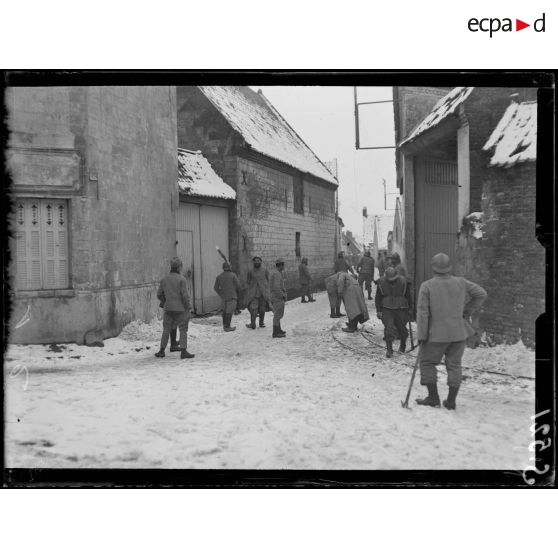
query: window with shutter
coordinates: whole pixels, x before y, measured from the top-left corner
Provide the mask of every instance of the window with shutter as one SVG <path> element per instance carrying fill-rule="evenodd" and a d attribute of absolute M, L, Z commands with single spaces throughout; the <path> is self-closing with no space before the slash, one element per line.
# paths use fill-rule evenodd
<path fill-rule="evenodd" d="M 301 173 L 296 173 L 293 178 L 293 207 L 295 213 L 304 213 L 304 196 L 303 181 Z"/>
<path fill-rule="evenodd" d="M 16 200 L 16 290 L 31 290 L 67 288 L 69 283 L 68 268 L 67 200 L 22 199 Z"/>

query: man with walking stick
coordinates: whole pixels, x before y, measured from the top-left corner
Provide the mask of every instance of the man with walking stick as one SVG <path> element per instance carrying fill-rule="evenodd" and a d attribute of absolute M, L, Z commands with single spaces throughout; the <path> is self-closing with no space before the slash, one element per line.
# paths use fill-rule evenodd
<path fill-rule="evenodd" d="M 433 278 L 422 283 L 419 292 L 417 306 L 417 335 L 420 346 L 419 351 L 419 360 L 421 383 L 429 390 L 426 398 L 416 400 L 417 404 L 434 407 L 441 407 L 437 387 L 437 367 L 444 356 L 448 377 L 449 392 L 447 399 L 442 402 L 447 410 L 456 410 L 456 398 L 462 379 L 461 361 L 466 345 L 467 338 L 475 333 L 469 319 L 482 305 L 487 295 L 486 291 L 478 285 L 464 278 L 450 275 L 451 268 L 450 259 L 445 253 L 438 253 L 431 259 Z"/>

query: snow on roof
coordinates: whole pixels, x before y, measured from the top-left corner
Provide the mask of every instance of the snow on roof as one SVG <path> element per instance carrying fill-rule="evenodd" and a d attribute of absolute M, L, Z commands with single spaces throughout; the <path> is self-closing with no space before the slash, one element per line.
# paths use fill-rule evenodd
<path fill-rule="evenodd" d="M 378 249 L 387 249 L 387 242 L 389 233 L 393 228 L 394 217 L 390 215 L 382 214 L 380 215 L 374 215 L 374 226 L 377 234 L 378 244 L 375 248 Z"/>
<path fill-rule="evenodd" d="M 452 90 L 446 95 L 438 101 L 432 110 L 412 132 L 400 143 L 402 145 L 412 140 L 429 129 L 434 127 L 447 117 L 454 113 L 461 104 L 466 100 L 473 90 L 473 87 L 457 87 Z"/>
<path fill-rule="evenodd" d="M 190 195 L 226 199 L 236 199 L 236 192 L 217 175 L 206 158 L 202 155 L 200 151 L 191 151 L 178 148 L 178 182 L 179 192 Z"/>
<path fill-rule="evenodd" d="M 507 109 L 483 148 L 484 151 L 494 150 L 489 166 L 511 167 L 518 162 L 536 161 L 537 123 L 537 105 L 536 101 L 520 103 L 512 102 Z"/>
<path fill-rule="evenodd" d="M 199 88 L 206 97 L 212 103 L 253 150 L 287 164 L 299 170 L 313 175 L 333 184 L 338 184 L 337 180 L 322 162 L 298 135 L 266 98 L 261 93 L 257 93 L 248 87 L 240 86 L 200 86 Z"/>

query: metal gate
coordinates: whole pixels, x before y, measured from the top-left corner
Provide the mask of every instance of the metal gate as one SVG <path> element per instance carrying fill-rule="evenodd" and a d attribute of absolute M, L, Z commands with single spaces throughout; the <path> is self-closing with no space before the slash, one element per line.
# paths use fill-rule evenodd
<path fill-rule="evenodd" d="M 188 280 L 194 312 L 201 314 L 218 310 L 221 304 L 220 298 L 213 289 L 216 276 L 222 272 L 222 265 L 223 261 L 216 250 L 217 245 L 228 255 L 229 242 L 228 235 L 228 209 L 224 207 L 186 203 L 180 202 L 176 219 L 177 243 L 177 254 L 182 260 L 184 265 L 183 272 Z"/>
<path fill-rule="evenodd" d="M 455 265 L 456 241 L 456 235 L 458 231 L 458 191 L 457 166 L 456 162 L 417 158 L 415 162 L 415 181 L 416 203 L 415 208 L 416 230 L 415 274 L 417 291 L 422 282 L 432 277 L 432 273 L 430 263 L 433 256 L 440 252 L 446 253 Z"/>

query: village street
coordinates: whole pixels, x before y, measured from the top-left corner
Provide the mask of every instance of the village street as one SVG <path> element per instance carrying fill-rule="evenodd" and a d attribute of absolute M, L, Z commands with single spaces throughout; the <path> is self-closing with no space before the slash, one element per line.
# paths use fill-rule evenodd
<path fill-rule="evenodd" d="M 366 335 L 342 333 L 343 319 L 330 319 L 326 294 L 318 293 L 316 304 L 300 304 L 299 299 L 288 302 L 283 326 L 287 331 L 286 339 L 271 339 L 271 313 L 266 314 L 267 328 L 253 331 L 246 328 L 247 312 L 233 318 L 237 331 L 225 334 L 220 327 L 220 316 L 197 319 L 190 325 L 189 348 L 197 357 L 181 361 L 178 353 L 168 353 L 164 359 L 154 358 L 161 331 L 161 322 L 130 324 L 118 338 L 105 340 L 105 347 L 24 345 L 9 346 L 5 364 L 5 451 L 7 467 L 204 468 L 398 469 L 521 469 L 528 465 L 531 416 L 534 412 L 534 380 L 479 372 L 483 369 L 524 376 L 534 375 L 534 353 L 521 345 L 466 350 L 464 376 L 456 411 L 418 407 L 413 399 L 425 391 L 416 379 L 409 410 L 402 408 L 416 351 L 386 361 L 381 344 L 381 326 L 370 300 L 371 320 L 365 324 Z M 440 373 L 440 394 L 446 395 L 445 374 Z"/>

